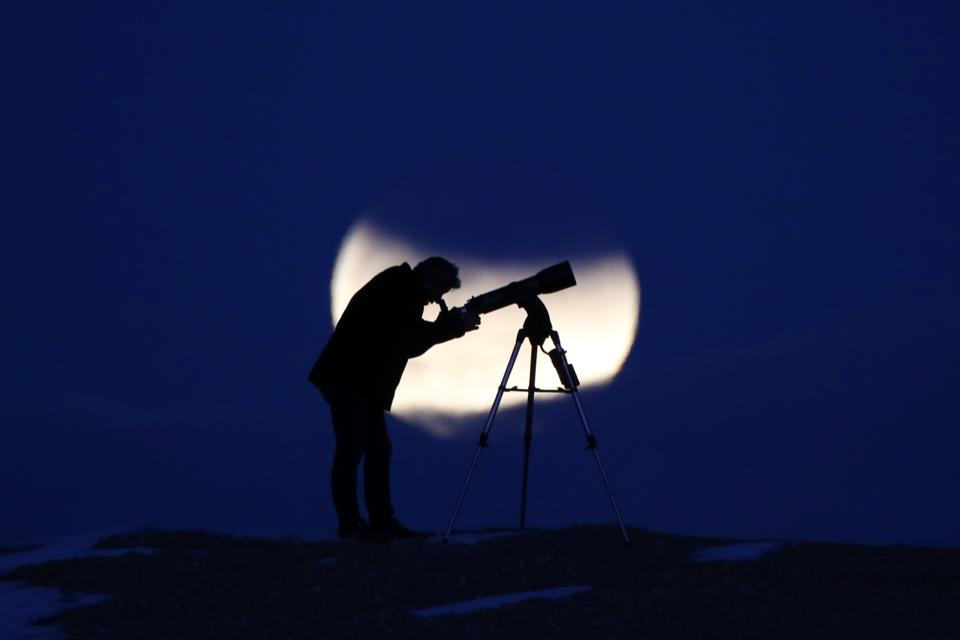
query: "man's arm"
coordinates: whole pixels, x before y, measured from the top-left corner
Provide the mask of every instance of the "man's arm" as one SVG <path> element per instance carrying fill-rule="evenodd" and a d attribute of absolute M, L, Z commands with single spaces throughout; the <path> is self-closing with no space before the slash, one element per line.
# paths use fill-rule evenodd
<path fill-rule="evenodd" d="M 434 322 L 427 321 L 420 318 L 409 327 L 405 342 L 406 352 L 407 357 L 412 358 L 423 354 L 433 346 L 437 344 L 461 337 L 467 332 L 478 328 L 480 320 L 475 314 L 464 314 L 455 308 L 454 310 L 443 310 Z"/>

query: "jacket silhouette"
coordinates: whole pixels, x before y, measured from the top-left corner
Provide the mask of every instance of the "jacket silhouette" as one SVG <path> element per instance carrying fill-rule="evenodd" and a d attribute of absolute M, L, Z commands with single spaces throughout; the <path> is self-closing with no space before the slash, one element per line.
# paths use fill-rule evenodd
<path fill-rule="evenodd" d="M 442 313 L 434 323 L 422 318 L 427 300 L 408 263 L 384 269 L 354 295 L 336 326 L 333 334 L 314 365 L 309 378 L 329 400 L 332 395 L 347 394 L 372 403 L 387 411 L 391 409 L 395 392 L 409 358 L 419 356 L 435 345 L 465 335 L 465 328 L 452 312 Z"/>

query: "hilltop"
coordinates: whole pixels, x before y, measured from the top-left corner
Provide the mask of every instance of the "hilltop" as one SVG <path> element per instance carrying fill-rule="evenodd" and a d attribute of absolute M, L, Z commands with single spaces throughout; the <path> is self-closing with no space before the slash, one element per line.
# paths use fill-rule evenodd
<path fill-rule="evenodd" d="M 77 593 L 107 596 L 96 603 L 59 612 L 42 622 L 64 626 L 71 638 L 167 640 L 274 638 L 422 638 L 463 640 L 501 638 L 871 638 L 957 638 L 960 627 L 960 550 L 772 541 L 750 544 L 629 529 L 633 543 L 626 547 L 614 526 L 579 526 L 562 529 L 460 536 L 450 545 L 429 541 L 370 543 L 245 537 L 198 531 L 143 530 L 100 539 L 96 546 L 120 555 L 67 558 L 13 569 L 0 579 Z M 542 597 L 464 613 L 446 613 L 434 607 L 537 591 Z"/>

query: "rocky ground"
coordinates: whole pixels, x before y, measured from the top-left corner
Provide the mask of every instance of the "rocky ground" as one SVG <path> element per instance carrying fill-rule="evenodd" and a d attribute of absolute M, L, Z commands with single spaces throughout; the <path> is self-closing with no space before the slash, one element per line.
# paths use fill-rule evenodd
<path fill-rule="evenodd" d="M 754 560 L 695 562 L 696 552 L 731 541 L 677 536 L 630 529 L 633 545 L 626 546 L 613 526 L 583 526 L 484 539 L 472 544 L 439 544 L 421 541 L 382 543 L 307 542 L 236 537 L 195 531 L 142 531 L 101 540 L 99 548 L 155 548 L 155 553 L 69 559 L 16 569 L 0 579 L 110 596 L 103 603 L 64 611 L 43 622 L 63 626 L 72 638 L 167 640 L 204 639 L 405 638 L 506 640 L 510 638 L 727 638 L 960 639 L 960 550 L 787 542 Z M 422 618 L 412 611 L 486 596 L 580 585 L 590 589 L 559 599 L 537 599 L 471 613 Z"/>

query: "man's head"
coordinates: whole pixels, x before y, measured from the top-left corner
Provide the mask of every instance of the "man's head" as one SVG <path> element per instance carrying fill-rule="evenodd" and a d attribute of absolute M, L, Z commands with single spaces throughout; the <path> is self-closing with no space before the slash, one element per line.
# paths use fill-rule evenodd
<path fill-rule="evenodd" d="M 444 258 L 437 256 L 433 256 L 421 262 L 414 267 L 413 271 L 416 278 L 424 292 L 425 302 L 438 302 L 442 296 L 451 290 L 460 287 L 460 281 L 458 275 L 458 267 Z"/>

